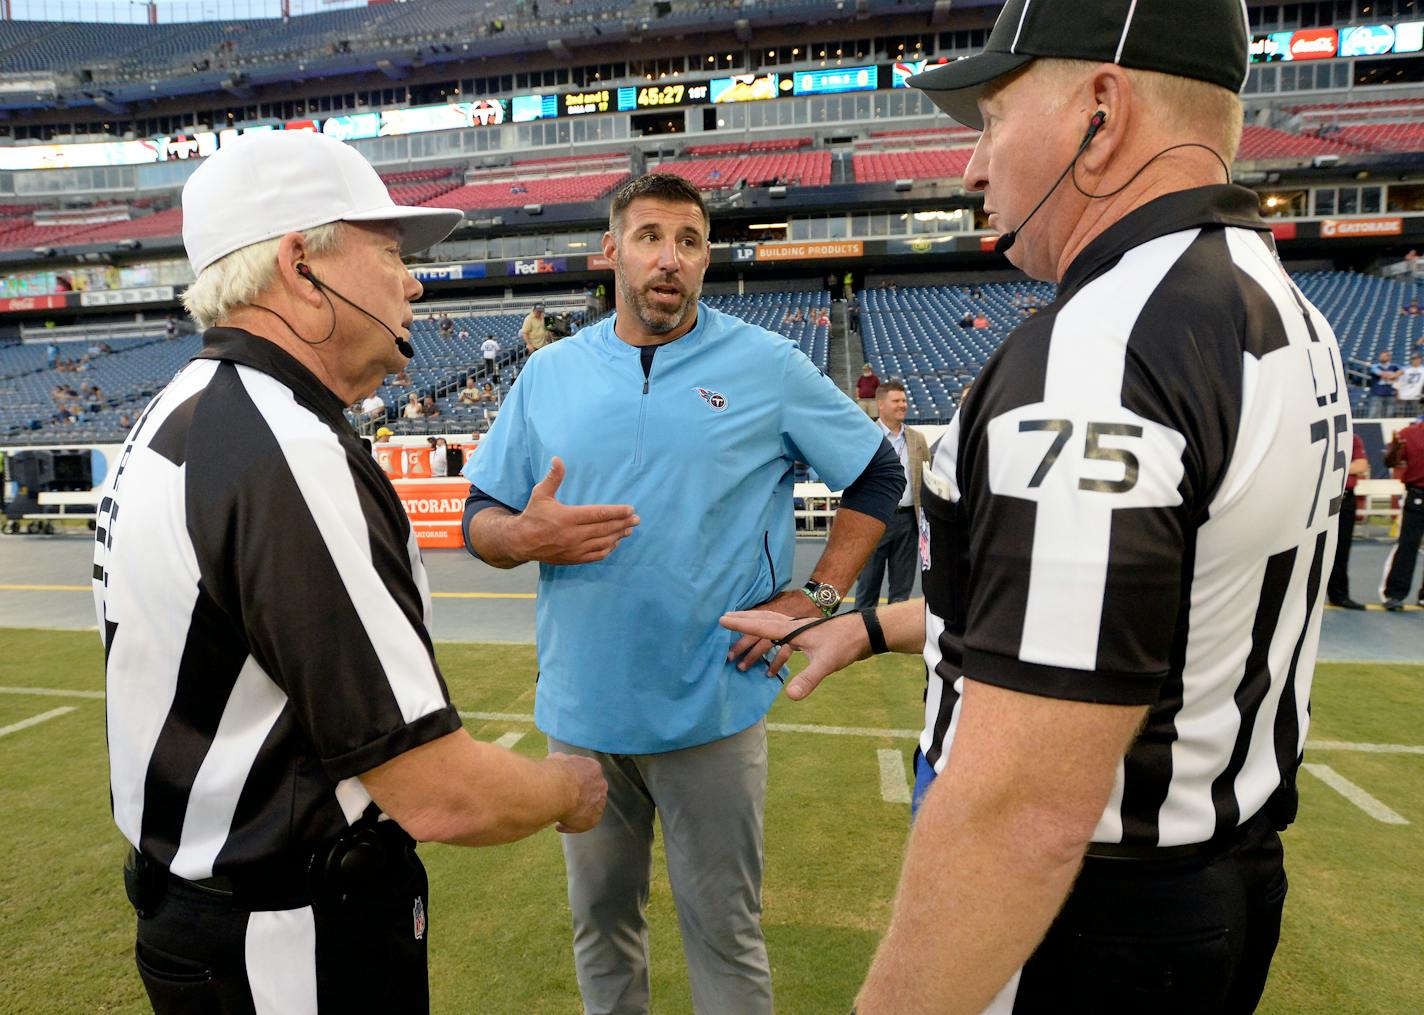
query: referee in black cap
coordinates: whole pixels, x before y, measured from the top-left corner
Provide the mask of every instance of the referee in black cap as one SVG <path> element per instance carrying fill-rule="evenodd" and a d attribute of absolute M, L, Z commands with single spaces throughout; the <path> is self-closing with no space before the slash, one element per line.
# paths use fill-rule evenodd
<path fill-rule="evenodd" d="M 998 248 L 1031 277 L 1058 282 L 1057 301 L 1018 328 L 992 357 L 938 447 L 923 484 L 926 599 L 796 631 L 796 622 L 740 613 L 723 619 L 734 630 L 789 639 L 811 657 L 787 693 L 802 698 L 828 673 L 878 650 L 922 652 L 927 664 L 926 720 L 915 762 L 918 808 L 891 925 L 857 1002 L 861 1015 L 912 1012 L 1251 1012 L 1262 994 L 1288 890 L 1278 832 L 1294 818 L 1312 675 L 1351 439 L 1346 385 L 1333 333 L 1283 271 L 1254 193 L 1228 184 L 1243 117 L 1238 92 L 1248 73 L 1248 25 L 1241 0 L 1010 0 L 981 54 L 913 79 L 954 119 L 984 131 L 964 176 L 1002 235 Z"/>
<path fill-rule="evenodd" d="M 538 762 L 468 736 L 450 699 L 430 641 L 430 590 L 414 534 L 396 493 L 342 413 L 409 360 L 410 302 L 422 293 L 401 257 L 443 239 L 461 218 L 458 210 L 398 207 L 362 155 L 332 138 L 306 132 L 277 132 L 228 144 L 201 164 L 183 188 L 184 243 L 196 276 L 183 302 L 204 330 L 204 348 L 146 408 L 129 436 L 101 500 L 92 580 L 105 654 L 110 788 L 115 821 L 131 845 L 124 881 L 137 916 L 136 963 L 155 1012 L 308 1015 L 315 1012 L 423 1013 L 428 1010 L 429 897 L 416 840 L 481 845 L 512 841 L 556 822 L 561 832 L 585 831 L 600 820 L 606 788 L 597 762 L 557 754 Z"/>

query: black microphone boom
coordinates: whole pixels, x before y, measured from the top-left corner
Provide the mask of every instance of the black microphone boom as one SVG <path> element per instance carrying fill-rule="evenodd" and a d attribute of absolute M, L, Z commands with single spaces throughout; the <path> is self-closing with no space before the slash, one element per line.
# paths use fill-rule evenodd
<path fill-rule="evenodd" d="M 994 245 L 994 252 L 999 255 L 1004 255 L 1015 243 L 1020 233 L 1047 202 L 1066 178 L 1073 170 L 1078 160 L 1106 121 L 1106 113 L 1099 109 L 1092 116 L 1086 133 L 1072 159 L 1051 187 L 1018 226 L 1000 236 Z"/>
<path fill-rule="evenodd" d="M 398 350 L 408 359 L 414 359 L 415 351 L 409 341 L 400 337 L 383 321 L 327 284 L 320 281 L 305 264 L 297 264 L 296 269 L 297 273 L 308 280 L 321 291 L 329 292 L 361 313 L 382 326 L 392 337 Z"/>

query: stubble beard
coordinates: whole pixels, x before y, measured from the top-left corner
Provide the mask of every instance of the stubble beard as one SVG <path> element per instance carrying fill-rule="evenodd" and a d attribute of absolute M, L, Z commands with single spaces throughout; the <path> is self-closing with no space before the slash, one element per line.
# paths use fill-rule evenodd
<path fill-rule="evenodd" d="M 688 314 L 700 295 L 700 287 L 684 295 L 676 310 L 669 311 L 653 306 L 644 296 L 642 291 L 634 289 L 627 279 L 620 254 L 615 254 L 619 294 L 621 303 L 631 310 L 648 332 L 659 335 L 665 334 L 679 327 L 686 319 Z"/>

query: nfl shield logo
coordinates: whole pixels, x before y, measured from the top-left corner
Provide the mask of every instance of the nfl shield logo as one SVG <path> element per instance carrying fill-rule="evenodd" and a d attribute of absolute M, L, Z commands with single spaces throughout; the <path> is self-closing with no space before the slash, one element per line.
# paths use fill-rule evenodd
<path fill-rule="evenodd" d="M 721 412 L 727 407 L 727 399 L 722 393 L 699 387 L 695 389 L 697 393 L 714 411 Z"/>
<path fill-rule="evenodd" d="M 414 938 L 421 941 L 426 933 L 427 920 L 423 899 L 418 896 L 414 899 L 413 912 L 413 924 Z"/>

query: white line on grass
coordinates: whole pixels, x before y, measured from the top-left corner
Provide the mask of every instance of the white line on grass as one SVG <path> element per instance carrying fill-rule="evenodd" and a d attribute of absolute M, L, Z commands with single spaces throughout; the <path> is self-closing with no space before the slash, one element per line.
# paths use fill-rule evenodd
<path fill-rule="evenodd" d="M 1308 741 L 1306 745 L 1308 750 L 1331 751 L 1345 751 L 1369 753 L 1402 754 L 1415 754 L 1424 755 L 1424 746 L 1413 745 L 1363 743 L 1327 741 Z"/>
<path fill-rule="evenodd" d="M 496 746 L 508 749 L 512 748 L 524 737 L 525 733 L 521 731 L 511 731 L 502 735 L 494 742 Z"/>
<path fill-rule="evenodd" d="M 897 749 L 877 749 L 879 767 L 881 796 L 885 801 L 900 804 L 909 804 L 911 799 L 903 753 Z"/>
<path fill-rule="evenodd" d="M 8 726 L 0 727 L 0 737 L 8 735 L 34 726 L 49 720 L 77 710 L 75 706 L 64 706 L 31 717 Z"/>
<path fill-rule="evenodd" d="M 7 694 L 58 697 L 69 697 L 102 700 L 105 696 L 104 691 L 92 691 L 25 687 L 0 687 L 0 694 Z"/>
<path fill-rule="evenodd" d="M 836 726 L 771 722 L 766 725 L 771 732 L 918 740 L 922 731 L 909 729 Z M 1424 745 L 1382 744 L 1317 740 L 1311 740 L 1305 745 L 1308 750 L 1424 755 Z M 0 694 L 64 697 L 102 700 L 105 696 L 104 692 L 79 690 L 0 686 Z M 533 714 L 461 710 L 458 714 L 465 719 L 500 722 L 533 723 Z"/>
<path fill-rule="evenodd" d="M 1383 823 L 1397 825 L 1407 825 L 1408 821 L 1358 786 L 1325 765 L 1307 763 L 1302 766 L 1309 772 L 1374 819 Z"/>

